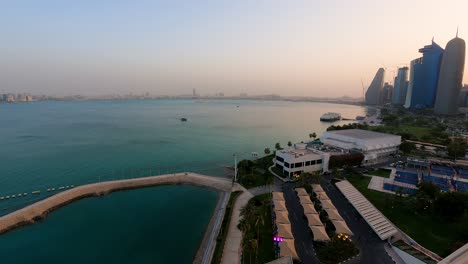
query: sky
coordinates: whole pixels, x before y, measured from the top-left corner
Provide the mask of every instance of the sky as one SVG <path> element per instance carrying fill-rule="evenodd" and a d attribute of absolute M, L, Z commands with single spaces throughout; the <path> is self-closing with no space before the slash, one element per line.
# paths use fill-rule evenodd
<path fill-rule="evenodd" d="M 82 0 L 78 1 L 64 0 L 0 1 L 0 92 L 63 95 L 79 94 L 84 95 L 137 94 L 148 92 L 152 95 L 175 95 L 192 93 L 192 88 L 204 96 L 222 92 L 226 95 L 250 94 L 276 94 L 286 96 L 338 97 L 345 96 L 362 97 L 362 82 L 366 89 L 379 67 L 386 67 L 386 80 L 391 82 L 398 66 L 407 66 L 411 60 L 420 56 L 418 49 L 430 43 L 432 38 L 443 47 L 454 37 L 459 26 L 459 37 L 468 39 L 468 1 L 464 0 L 398 0 L 390 1 L 368 0 L 329 0 L 325 1 L 303 0 L 280 1 L 276 0 L 211 0 L 186 1 L 174 0 L 161 1 L 155 0 Z M 468 82 L 468 67 L 465 67 L 464 80 Z"/>

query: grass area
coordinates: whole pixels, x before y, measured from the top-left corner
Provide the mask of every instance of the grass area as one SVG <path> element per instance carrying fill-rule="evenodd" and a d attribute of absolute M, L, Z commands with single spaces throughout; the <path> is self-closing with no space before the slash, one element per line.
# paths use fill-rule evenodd
<path fill-rule="evenodd" d="M 272 158 L 273 160 L 273 155 L 269 155 L 258 159 L 254 161 L 248 160 L 243 160 L 238 163 L 238 182 L 242 185 L 247 189 L 259 186 L 267 185 L 273 183 L 273 175 L 268 171 L 268 167 L 273 165 Z"/>
<path fill-rule="evenodd" d="M 428 264 L 435 264 L 438 263 L 431 258 L 416 250 L 409 245 L 405 243 L 402 241 L 397 241 L 397 242 L 393 244 L 393 245 L 411 255 Z"/>
<path fill-rule="evenodd" d="M 228 231 L 232 213 L 233 207 L 237 198 L 242 193 L 241 191 L 231 192 L 226 208 L 221 227 L 218 235 L 216 241 L 216 246 L 211 263 L 216 264 L 221 263 L 222 255 L 226 238 Z"/>
<path fill-rule="evenodd" d="M 452 246 L 458 242 L 466 243 L 468 239 L 468 214 L 466 211 L 463 216 L 456 221 L 449 222 L 431 213 L 423 214 L 418 214 L 414 209 L 414 202 L 413 197 L 401 197 L 394 195 L 367 189 L 370 179 L 371 178 L 363 176 L 353 173 L 348 179 L 361 193 L 389 219 L 403 231 L 423 246 L 443 257 L 456 249 Z"/>
<path fill-rule="evenodd" d="M 242 263 L 265 263 L 275 259 L 273 239 L 273 228 L 271 210 L 271 194 L 267 193 L 262 195 L 257 196 L 251 199 L 244 209 L 242 213 L 244 217 L 239 225 L 244 234 L 242 244 Z"/>
<path fill-rule="evenodd" d="M 359 253 L 359 249 L 355 246 L 353 242 L 348 239 L 343 240 L 343 236 L 339 238 L 336 234 L 335 236 L 331 237 L 331 241 L 326 243 L 320 242 L 315 242 L 314 245 L 315 250 L 320 261 L 325 264 L 336 264 L 355 256 Z"/>
<path fill-rule="evenodd" d="M 368 127 L 368 129 L 373 131 L 380 132 L 403 135 L 407 135 L 408 139 L 419 141 L 445 145 L 446 143 L 446 138 L 439 136 L 442 134 L 434 134 L 434 127 L 418 126 L 413 125 L 409 124 L 402 124 L 398 126 L 387 125 L 374 127 Z"/>
<path fill-rule="evenodd" d="M 385 178 L 389 178 L 391 173 L 391 170 L 387 169 L 379 168 L 379 169 L 371 171 L 368 171 L 366 174 L 377 176 L 383 177 Z"/>

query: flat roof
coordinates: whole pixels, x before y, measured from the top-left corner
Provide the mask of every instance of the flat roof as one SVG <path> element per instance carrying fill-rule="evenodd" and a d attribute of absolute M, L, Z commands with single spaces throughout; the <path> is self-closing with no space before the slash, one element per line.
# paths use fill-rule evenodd
<path fill-rule="evenodd" d="M 342 180 L 344 181 L 337 182 L 336 185 L 338 188 L 370 226 L 374 230 L 381 240 L 385 240 L 393 235 L 397 234 L 398 232 L 395 226 L 377 209 L 350 183 L 346 180 Z"/>
<path fill-rule="evenodd" d="M 445 258 L 440 262 L 438 263 L 441 264 L 461 264 L 468 263 L 468 243 L 463 246 Z"/>
<path fill-rule="evenodd" d="M 399 136 L 391 134 L 376 132 L 367 130 L 357 129 L 346 129 L 344 130 L 340 130 L 328 131 L 327 133 L 339 135 L 346 136 L 358 139 L 375 139 L 393 137 L 399 137 Z"/>

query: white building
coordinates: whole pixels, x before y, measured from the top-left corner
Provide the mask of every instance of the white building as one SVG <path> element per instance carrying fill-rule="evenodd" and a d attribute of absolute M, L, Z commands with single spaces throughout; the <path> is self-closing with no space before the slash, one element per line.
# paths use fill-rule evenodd
<path fill-rule="evenodd" d="M 389 134 L 357 129 L 349 129 L 345 130 L 341 130 L 325 132 L 321 137 L 321 141 L 326 145 L 343 150 L 343 152 L 349 152 L 356 151 L 361 152 L 365 155 L 363 163 L 365 165 L 375 164 L 377 163 L 384 162 L 388 159 L 389 155 L 397 152 L 400 144 L 401 144 L 401 137 L 396 135 Z"/>
<path fill-rule="evenodd" d="M 278 169 L 282 170 L 284 174 L 289 176 L 290 178 L 295 175 L 299 175 L 303 172 L 307 172 L 322 171 L 324 164 L 324 159 L 328 162 L 327 153 L 321 153 L 317 151 L 307 148 L 307 144 L 303 143 L 297 143 L 292 147 L 284 150 L 280 150 L 276 151 L 275 164 Z"/>

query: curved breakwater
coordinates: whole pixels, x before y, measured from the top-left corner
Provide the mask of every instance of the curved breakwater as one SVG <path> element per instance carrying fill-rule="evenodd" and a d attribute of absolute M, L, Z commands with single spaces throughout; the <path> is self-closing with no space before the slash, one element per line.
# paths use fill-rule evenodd
<path fill-rule="evenodd" d="M 112 192 L 122 190 L 148 187 L 162 185 L 170 185 L 185 184 L 203 187 L 225 192 L 230 192 L 232 185 L 232 181 L 227 179 L 202 175 L 193 173 L 181 173 L 175 174 L 147 177 L 132 179 L 111 181 L 89 184 L 80 186 L 64 191 L 40 201 L 19 210 L 11 213 L 0 218 L 0 234 L 7 232 L 15 228 L 20 226 L 34 223 L 35 221 L 44 218 L 50 212 L 67 204 L 85 197 L 105 195 Z"/>

